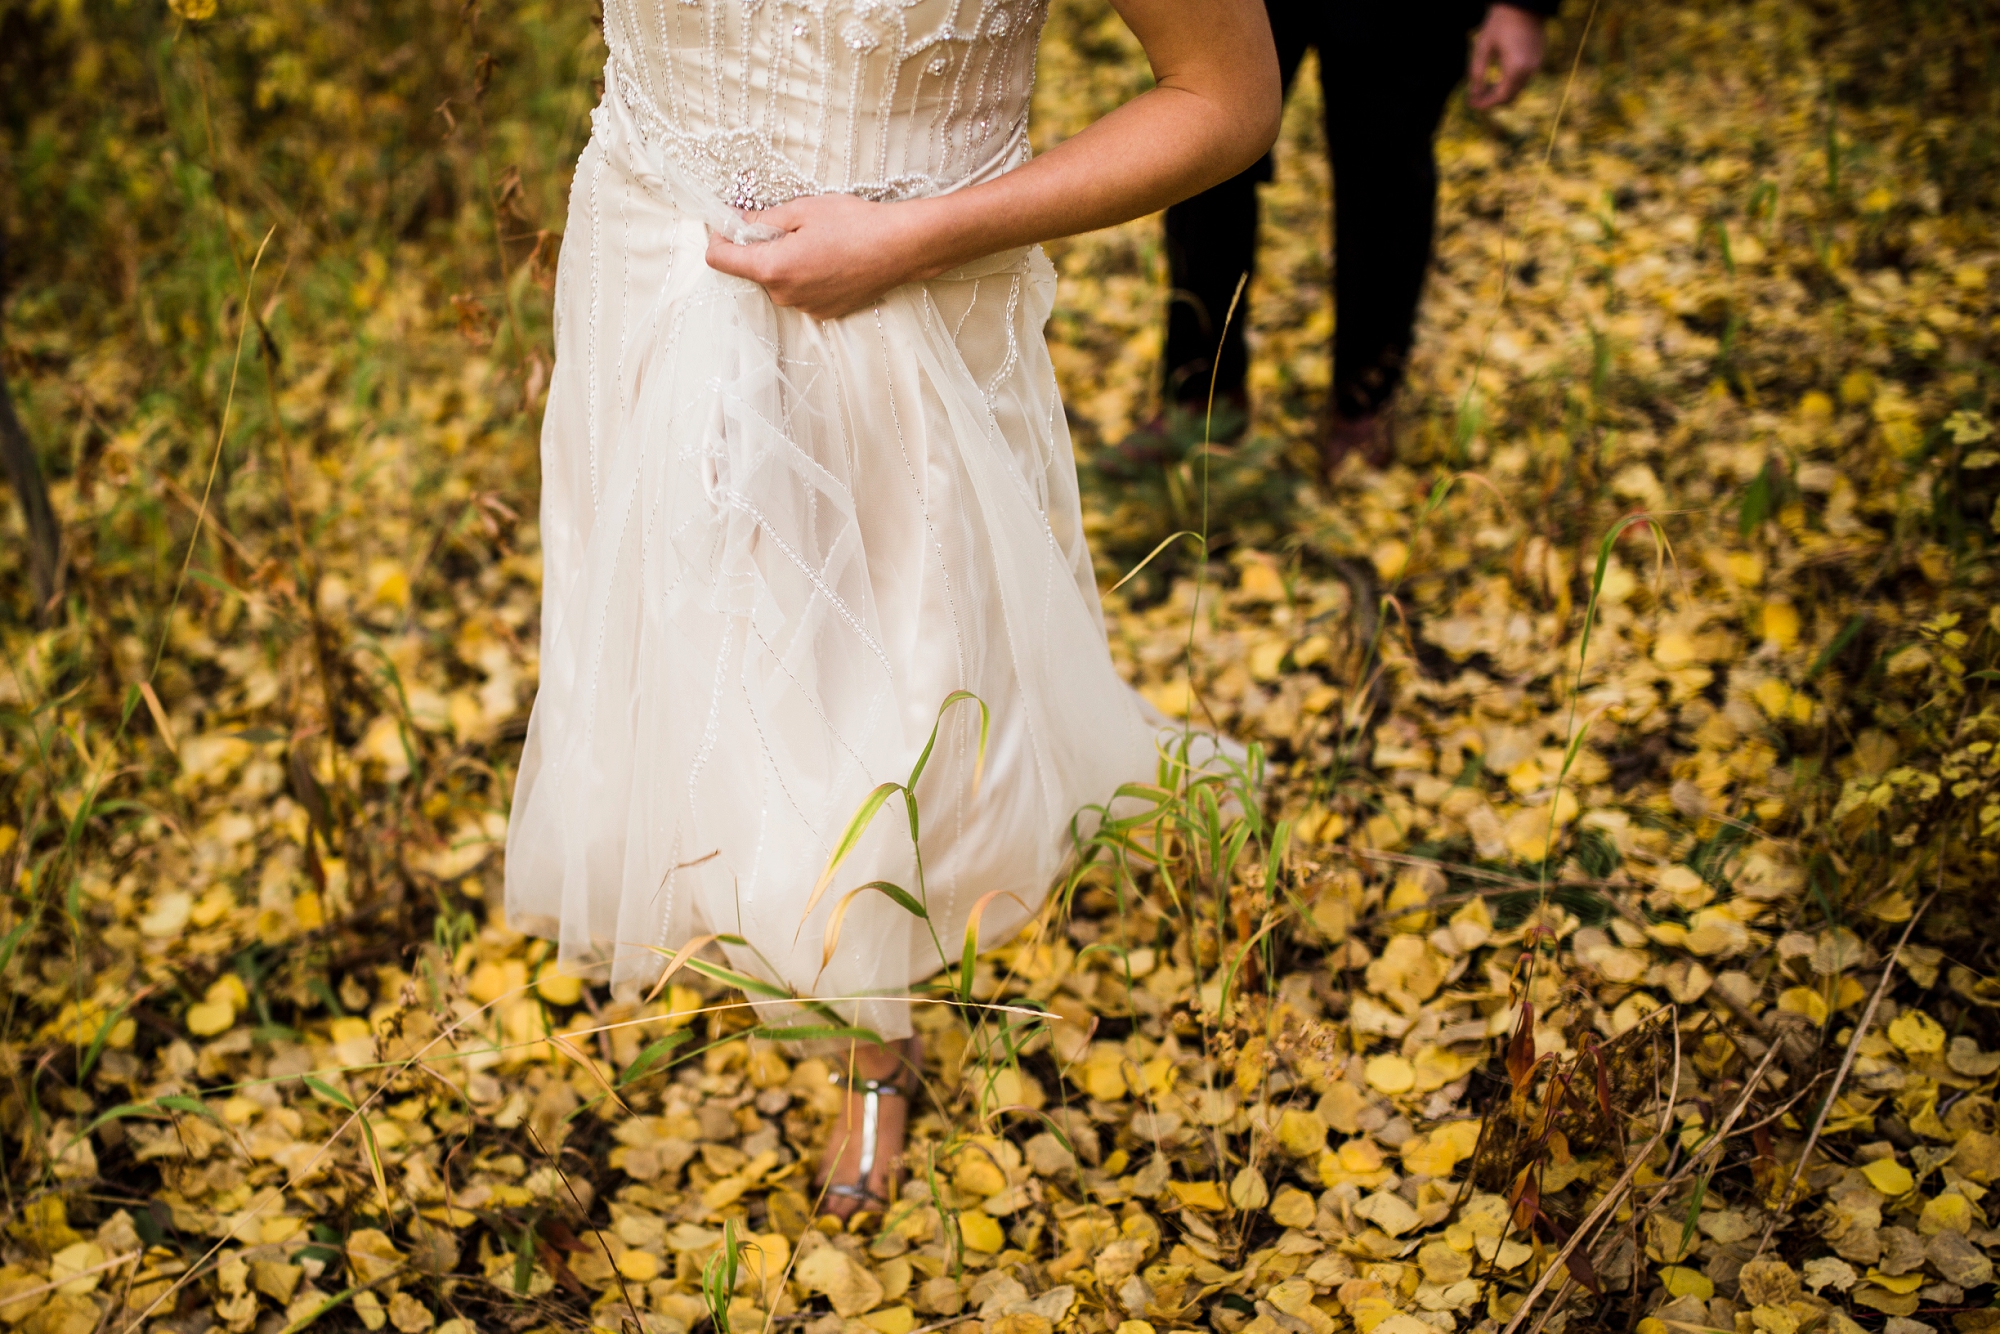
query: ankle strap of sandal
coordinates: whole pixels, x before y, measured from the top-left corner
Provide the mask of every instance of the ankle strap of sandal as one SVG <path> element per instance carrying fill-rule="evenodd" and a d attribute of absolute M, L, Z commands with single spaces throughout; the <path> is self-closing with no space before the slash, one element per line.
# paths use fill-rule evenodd
<path fill-rule="evenodd" d="M 830 1186 L 830 1193 L 865 1200 L 876 1200 L 880 1198 L 868 1187 L 876 1162 L 881 1097 L 907 1098 L 904 1090 L 892 1081 L 848 1076 L 845 1072 L 837 1070 L 830 1073 L 830 1082 L 851 1092 L 859 1092 L 863 1097 L 860 1154 L 856 1184 Z"/>
<path fill-rule="evenodd" d="M 841 1071 L 830 1072 L 829 1079 L 834 1086 L 871 1096 L 907 1097 L 906 1093 L 893 1079 L 887 1080 L 851 1077 Z"/>

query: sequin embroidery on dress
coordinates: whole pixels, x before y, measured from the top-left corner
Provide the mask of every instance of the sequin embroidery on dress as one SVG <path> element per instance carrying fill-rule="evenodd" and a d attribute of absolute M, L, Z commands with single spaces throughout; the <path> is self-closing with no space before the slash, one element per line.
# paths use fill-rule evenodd
<path fill-rule="evenodd" d="M 606 0 L 604 28 L 618 92 L 649 143 L 657 145 L 701 188 L 738 209 L 765 208 L 811 194 L 838 192 L 884 201 L 931 195 L 989 178 L 1028 159 L 1026 97 L 1045 11 L 1043 0 L 679 0 Z"/>

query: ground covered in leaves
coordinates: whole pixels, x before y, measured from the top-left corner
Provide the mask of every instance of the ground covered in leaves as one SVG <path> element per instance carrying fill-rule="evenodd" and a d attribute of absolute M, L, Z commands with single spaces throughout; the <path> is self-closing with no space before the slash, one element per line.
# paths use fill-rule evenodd
<path fill-rule="evenodd" d="M 65 587 L 38 609 L 21 562 L 0 570 L 0 976 L 5 978 L 0 1322 L 25 1334 L 572 1331 L 859 1334 L 1414 1334 L 1616 1329 L 1644 1334 L 1984 1334 L 1994 1327 L 2000 988 L 1988 902 L 2000 875 L 2000 618 L 1993 589 L 1999 253 L 1991 9 L 1878 3 L 1593 6 L 1560 25 L 1546 76 L 1513 110 L 1446 126 L 1440 253 L 1392 470 L 1312 480 L 1312 434 L 1327 380 L 1329 229 L 1311 78 L 1290 106 L 1254 303 L 1256 417 L 1239 441 L 1153 464 L 1116 447 L 1152 409 L 1161 270 L 1155 221 L 1051 247 L 1066 282 L 1052 330 L 1106 588 L 1168 546 L 1107 600 L 1115 654 L 1156 704 L 1260 743 L 1267 780 L 1234 806 L 1205 778 L 1090 843 L 1030 935 L 945 981 L 920 1009 L 926 1076 L 901 1197 L 846 1229 L 812 1217 L 810 1174 L 835 1106 L 826 1059 L 779 1048 L 714 971 L 691 967 L 643 1005 L 619 1004 L 565 976 L 495 908 L 511 771 L 536 675 L 535 448 L 559 207 L 603 55 L 580 8 L 174 3 L 93 14 L 65 6 L 0 9 L 0 171 L 11 187 L 4 366 L 65 520 Z M 1051 22 L 1038 98 L 1045 143 L 1142 86 L 1142 65 L 1106 9 L 1064 0 Z"/>

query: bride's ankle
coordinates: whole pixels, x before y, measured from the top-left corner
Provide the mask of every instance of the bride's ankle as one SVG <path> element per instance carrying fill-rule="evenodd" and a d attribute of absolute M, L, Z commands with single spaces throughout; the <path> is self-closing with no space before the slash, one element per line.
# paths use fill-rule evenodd
<path fill-rule="evenodd" d="M 842 1109 L 825 1150 L 818 1179 L 825 1191 L 821 1208 L 837 1216 L 846 1218 L 859 1209 L 882 1206 L 893 1195 L 907 1130 L 909 1097 L 915 1082 L 917 1053 L 913 1041 L 887 1044 L 849 1047 L 839 1062 L 833 1077 L 847 1092 Z"/>
<path fill-rule="evenodd" d="M 891 1081 L 903 1070 L 906 1057 L 901 1041 L 879 1044 L 855 1044 L 842 1054 L 838 1064 L 843 1074 L 864 1080 Z"/>

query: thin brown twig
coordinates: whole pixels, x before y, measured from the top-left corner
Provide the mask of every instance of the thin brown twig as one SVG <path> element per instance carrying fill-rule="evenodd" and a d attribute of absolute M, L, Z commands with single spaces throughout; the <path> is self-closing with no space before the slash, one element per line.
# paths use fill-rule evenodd
<path fill-rule="evenodd" d="M 262 559 L 253 553 L 215 516 L 209 515 L 203 520 L 208 528 L 253 571 L 262 564 Z M 156 479 L 169 496 L 200 519 L 203 513 L 200 500 L 167 473 L 162 471 L 155 474 Z"/>
<path fill-rule="evenodd" d="M 1719 1004 L 1761 1041 L 1774 1048 L 1782 1042 L 1784 1034 L 1773 1032 L 1769 1024 L 1725 988 L 1711 985 L 1701 998 Z"/>
<path fill-rule="evenodd" d="M 1654 1209 L 1676 1184 L 1686 1176 L 1701 1159 L 1721 1146 L 1731 1134 L 1749 1104 L 1778 1050 L 1777 1045 L 1773 1044 L 1752 1072 L 1734 1106 L 1718 1130 L 1696 1149 L 1682 1166 L 1664 1182 L 1642 1208 L 1642 1212 Z"/>
<path fill-rule="evenodd" d="M 116 1314 L 121 1313 L 128 1307 L 131 1289 L 140 1267 L 136 1263 L 122 1275 L 122 1282 L 119 1293 L 114 1303 L 107 1304 L 92 1334 L 101 1334 L 109 1327 Z"/>
<path fill-rule="evenodd" d="M 1871 1025 L 1892 978 L 1901 952 L 1918 923 L 1937 896 L 1935 890 L 1912 914 L 1896 944 L 1891 950 L 1869 1003 L 1855 1027 L 1840 1065 L 1819 1109 L 1790 1179 L 1778 1198 L 1778 1204 L 1752 1258 L 1762 1255 L 1789 1207 L 1834 1105 L 1858 1055 L 1858 1048 Z"/>
<path fill-rule="evenodd" d="M 1745 1133 L 1766 1127 L 1777 1122 L 1811 1091 L 1813 1086 L 1824 1076 L 1817 1076 L 1797 1093 L 1782 1103 L 1770 1114 L 1743 1128 Z"/>
<path fill-rule="evenodd" d="M 531 1141 L 550 1163 L 578 1212 L 588 1222 L 589 1210 L 584 1204 L 560 1163 L 560 1152 L 551 1152 L 530 1124 L 526 1126 Z M 618 1285 L 620 1294 L 631 1314 L 635 1329 L 644 1330 L 645 1324 L 627 1287 L 624 1274 L 617 1268 L 616 1259 L 611 1253 L 600 1229 L 590 1229 Z"/>

